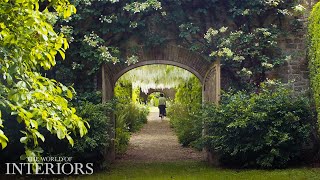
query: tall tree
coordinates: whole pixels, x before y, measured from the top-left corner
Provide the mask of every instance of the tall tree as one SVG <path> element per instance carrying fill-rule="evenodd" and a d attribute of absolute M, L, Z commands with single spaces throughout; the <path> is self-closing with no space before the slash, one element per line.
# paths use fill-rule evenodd
<path fill-rule="evenodd" d="M 8 112 L 15 116 L 18 122 L 24 125 L 24 130 L 22 131 L 20 142 L 24 144 L 25 148 L 25 154 L 32 163 L 36 164 L 35 157 L 40 156 L 42 150 L 39 146 L 38 140 L 45 141 L 45 137 L 38 131 L 40 127 L 45 128 L 52 133 L 57 135 L 59 139 L 67 138 L 72 146 L 73 140 L 70 134 L 72 132 L 77 132 L 82 136 L 87 133 L 86 123 L 79 117 L 75 113 L 75 109 L 69 107 L 68 102 L 73 96 L 73 89 L 62 84 L 52 79 L 49 79 L 40 73 L 41 69 L 47 70 L 56 64 L 55 58 L 58 52 L 63 59 L 65 58 L 65 51 L 68 47 L 68 42 L 62 33 L 56 33 L 52 27 L 58 17 L 68 18 L 71 14 L 76 12 L 75 7 L 67 0 L 43 1 L 33 0 L 4 0 L 0 2 L 0 73 L 1 77 L 0 82 L 0 110 Z M 0 127 L 4 130 L 0 130 L 0 141 L 2 148 L 5 148 L 9 140 L 5 134 L 5 128 L 3 124 L 4 119 L 0 119 Z"/>

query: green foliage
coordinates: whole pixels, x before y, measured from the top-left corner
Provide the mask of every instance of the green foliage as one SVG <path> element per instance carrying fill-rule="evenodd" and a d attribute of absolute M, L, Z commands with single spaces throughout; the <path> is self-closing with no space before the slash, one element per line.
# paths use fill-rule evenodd
<path fill-rule="evenodd" d="M 120 80 L 119 82 L 118 80 L 114 89 L 114 95 L 118 102 L 122 104 L 126 104 L 132 101 L 132 83 L 131 83 L 128 81 L 122 81 Z"/>
<path fill-rule="evenodd" d="M 160 92 L 155 92 L 151 93 L 148 97 L 148 102 L 150 102 L 150 106 L 153 106 L 158 107 L 159 103 Z"/>
<path fill-rule="evenodd" d="M 130 133 L 138 131 L 147 121 L 148 110 L 146 106 L 141 105 L 136 102 L 139 100 L 140 88 L 133 89 L 131 81 L 125 79 L 121 79 L 117 81 L 116 86 L 114 92 L 117 103 L 116 104 L 115 119 L 116 117 L 116 132 L 115 145 L 117 154 L 122 154 L 126 152 L 130 137 Z"/>
<path fill-rule="evenodd" d="M 199 114 L 200 112 L 202 97 L 201 93 L 202 88 L 199 79 L 194 76 L 192 76 L 189 80 L 184 83 L 179 85 L 176 89 L 176 93 L 174 103 L 169 106 L 167 111 L 168 116 L 170 119 L 170 125 L 174 128 L 177 135 L 180 143 L 184 146 L 188 146 L 190 145 L 199 149 L 200 149 L 198 142 L 202 135 L 203 124 Z"/>
<path fill-rule="evenodd" d="M 90 124 L 90 128 L 88 131 L 87 135 L 81 138 L 78 133 L 74 140 L 74 145 L 72 148 L 66 141 L 58 142 L 52 136 L 49 142 L 44 144 L 46 154 L 49 156 L 55 156 L 59 155 L 63 156 L 72 157 L 75 162 L 93 162 L 96 166 L 100 166 L 100 167 L 106 163 L 111 163 L 109 162 L 105 162 L 104 156 L 105 150 L 109 147 L 111 143 L 111 139 L 109 134 L 112 130 L 112 126 L 110 120 L 111 115 L 114 110 L 114 103 L 110 102 L 101 104 L 94 104 L 90 102 L 83 102 L 78 108 L 78 112 L 80 116 Z"/>
<path fill-rule="evenodd" d="M 116 113 L 117 127 L 122 127 L 130 132 L 137 132 L 147 121 L 148 110 L 147 107 L 136 103 L 134 103 L 128 102 L 130 103 L 122 104 L 117 104 L 116 109 Z"/>
<path fill-rule="evenodd" d="M 205 35 L 206 40 L 210 43 L 214 42 L 211 50 L 210 57 L 217 59 L 222 59 L 223 63 L 228 69 L 228 75 L 240 82 L 240 89 L 252 89 L 256 87 L 267 78 L 266 72 L 282 64 L 286 58 L 285 58 L 277 44 L 279 30 L 277 26 L 273 26 L 265 28 L 258 28 L 248 31 L 242 27 L 240 30 L 232 31 L 227 30 L 227 28 L 223 27 L 218 30 L 212 29 L 210 28 Z"/>
<path fill-rule="evenodd" d="M 136 87 L 138 88 L 134 88 L 132 91 L 132 102 L 135 103 L 139 103 L 140 101 L 140 87 Z"/>
<path fill-rule="evenodd" d="M 319 42 L 320 36 L 320 22 L 319 24 L 320 18 L 320 3 L 318 2 L 313 8 L 313 9 L 309 18 L 309 24 L 308 28 L 309 36 L 309 61 L 310 79 L 313 92 L 313 96 L 315 100 L 315 103 L 318 114 L 318 121 L 320 121 L 320 83 L 319 85 L 320 79 L 320 40 Z"/>
<path fill-rule="evenodd" d="M 175 102 L 177 103 L 184 104 L 186 105 L 189 112 L 196 112 L 200 108 L 202 101 L 202 87 L 201 83 L 197 77 L 193 76 L 190 79 L 184 83 L 180 84 L 176 89 Z"/>
<path fill-rule="evenodd" d="M 207 130 L 206 142 L 208 146 L 219 154 L 221 162 L 229 165 L 238 166 L 256 166 L 265 168 L 276 167 L 285 167 L 288 163 L 299 159 L 303 147 L 310 143 L 312 126 L 314 126 L 312 112 L 307 99 L 300 96 L 293 96 L 290 91 L 283 86 L 270 82 L 261 84 L 261 92 L 249 94 L 243 91 L 235 93 L 227 93 L 223 95 L 221 105 L 219 106 L 210 106 L 205 108 L 203 116 L 206 124 Z"/>
<path fill-rule="evenodd" d="M 116 133 L 115 144 L 116 154 L 120 155 L 125 153 L 127 150 L 129 144 L 130 136 L 130 132 L 126 129 L 122 127 L 117 127 L 116 129 Z"/>
<path fill-rule="evenodd" d="M 43 148 L 43 156 L 58 156 L 73 157 L 73 162 L 93 162 L 98 167 L 111 162 L 105 162 L 103 156 L 105 151 L 110 145 L 111 138 L 110 138 L 109 134 L 112 130 L 109 117 L 114 110 L 114 103 L 110 102 L 102 104 L 94 104 L 90 102 L 85 102 L 78 104 L 77 113 L 86 121 L 91 124 L 86 136 L 82 137 L 81 138 L 78 132 L 74 138 L 73 136 L 74 146 L 70 146 L 68 140 L 59 140 L 54 135 L 47 131 L 45 127 L 39 127 L 39 132 L 46 137 L 46 141 L 40 144 Z M 7 148 L 2 151 L 0 155 L 1 163 L 12 162 L 19 162 L 20 153 L 24 152 L 23 146 L 20 142 L 20 136 L 17 131 L 23 130 L 24 126 L 13 120 L 15 119 L 7 113 L 3 116 L 9 120 L 4 122 L 7 128 L 5 132 L 10 140 Z"/>
<path fill-rule="evenodd" d="M 112 127 L 110 121 L 110 117 L 114 110 L 114 104 L 110 102 L 101 104 L 94 104 L 90 102 L 86 102 L 81 106 L 79 108 L 79 115 L 89 123 L 90 125 L 87 136 L 80 138 L 79 137 L 75 139 L 75 143 L 74 147 L 69 150 L 77 152 L 78 157 L 83 156 L 87 152 L 98 152 L 102 155 L 103 151 L 110 145 L 111 140 L 108 133 L 110 133 Z"/>
<path fill-rule="evenodd" d="M 135 53 L 127 54 L 129 57 L 123 57 L 119 47 L 121 41 L 126 41 L 125 39 L 145 26 L 144 18 L 143 14 L 152 12 L 158 9 L 161 9 L 161 3 L 156 0 L 148 0 L 143 2 L 127 0 L 118 1 L 100 0 L 73 0 L 74 3 L 78 10 L 78 14 L 70 18 L 66 21 L 60 21 L 60 24 L 72 27 L 73 31 L 68 31 L 71 33 L 70 36 L 73 42 L 69 52 L 69 56 L 75 59 L 75 64 L 79 65 L 79 67 L 86 70 L 86 73 L 97 73 L 102 63 L 110 62 L 117 63 L 120 61 L 130 64 L 136 62 Z"/>
<path fill-rule="evenodd" d="M 116 147 L 116 151 L 118 154 L 122 154 L 126 151 L 129 141 L 131 131 L 132 132 L 136 132 L 140 130 L 145 123 L 147 123 L 147 116 L 149 112 L 146 106 L 140 105 L 136 103 L 127 102 L 126 104 L 117 104 L 116 109 L 115 116 L 116 114 L 116 137 L 115 141 Z"/>
<path fill-rule="evenodd" d="M 179 31 L 179 36 L 186 47 L 207 57 L 213 61 L 221 58 L 222 65 L 222 70 L 231 85 L 238 89 L 245 89 L 249 90 L 258 88 L 260 83 L 266 80 L 266 72 L 273 69 L 289 58 L 281 50 L 277 42 L 279 38 L 290 34 L 293 28 L 288 29 L 284 24 L 295 24 L 292 22 L 297 22 L 298 15 L 304 10 L 303 6 L 299 5 L 297 1 L 286 0 L 280 1 L 235 0 L 228 0 L 224 1 L 218 0 L 213 0 L 195 1 L 181 0 L 162 5 L 166 12 L 166 16 L 159 17 L 166 26 L 175 26 Z"/>
<path fill-rule="evenodd" d="M 78 131 L 81 137 L 86 134 L 88 125 L 79 117 L 75 114 L 76 110 L 68 106 L 68 100 L 72 99 L 74 93 L 72 87 L 67 87 L 51 79 L 46 78 L 39 73 L 40 68 L 47 70 L 56 64 L 55 56 L 58 52 L 63 59 L 65 59 L 65 51 L 68 47 L 68 42 L 62 33 L 56 33 L 53 29 L 51 22 L 58 15 L 66 18 L 76 11 L 75 7 L 66 0 L 53 1 L 47 4 L 50 8 L 43 3 L 40 11 L 38 1 L 25 0 L 21 1 L 6 0 L 0 2 L 0 51 L 2 52 L 0 56 L 0 73 L 2 78 L 0 81 L 0 105 L 1 109 L 5 108 L 9 112 L 16 117 L 18 122 L 24 125 L 20 142 L 24 144 L 25 148 L 25 155 L 21 158 L 40 156 L 42 150 L 39 146 L 38 140 L 45 141 L 45 137 L 40 133 L 39 129 L 44 128 L 54 134 L 60 139 L 67 139 L 72 146 L 74 142 L 69 133 Z M 0 141 L 2 148 L 6 147 L 9 140 L 1 129 L 0 131 Z M 0 121 L 0 127 L 5 128 L 3 125 L 3 118 Z M 37 162 L 32 161 L 33 165 Z M 56 11 L 52 12 L 48 9 Z"/>
<path fill-rule="evenodd" d="M 194 111 L 190 112 L 187 104 L 173 103 L 175 104 L 170 105 L 167 111 L 168 111 L 168 115 L 170 119 L 170 123 L 171 125 L 174 129 L 178 137 L 179 142 L 184 146 L 191 146 L 201 150 L 200 146 L 199 141 L 202 136 L 203 123 L 202 121 L 201 112 L 199 108 L 198 111 Z"/>

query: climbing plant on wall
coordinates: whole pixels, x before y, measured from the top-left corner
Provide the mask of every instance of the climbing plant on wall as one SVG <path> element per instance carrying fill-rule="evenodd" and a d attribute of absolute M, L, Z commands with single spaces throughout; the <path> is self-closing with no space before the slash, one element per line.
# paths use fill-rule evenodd
<path fill-rule="evenodd" d="M 209 60 L 222 59 L 222 69 L 233 86 L 239 89 L 256 89 L 260 83 L 266 79 L 266 73 L 281 64 L 291 57 L 282 53 L 277 42 L 280 36 L 284 36 L 299 25 L 296 15 L 304 9 L 297 1 L 286 0 L 282 1 L 230 0 L 206 0 L 202 1 L 190 0 L 163 1 L 159 0 L 147 0 L 142 2 L 101 0 L 75 0 L 79 13 L 71 19 L 61 22 L 62 26 L 61 31 L 70 33 L 71 47 L 68 53 L 75 61 L 66 66 L 72 69 L 79 75 L 74 77 L 84 77 L 91 80 L 84 84 L 92 85 L 94 76 L 99 70 L 101 63 L 111 62 L 116 63 L 120 61 L 130 64 L 139 61 L 137 54 L 140 46 L 155 46 L 174 41 L 204 56 Z M 75 86 L 82 85 L 83 80 L 78 81 L 74 78 Z M 284 26 L 290 26 L 287 30 Z"/>
<path fill-rule="evenodd" d="M 135 49 L 122 47 L 120 46 L 133 34 L 139 34 L 144 29 L 145 23 L 144 19 L 154 12 L 161 8 L 161 4 L 155 0 L 148 0 L 141 2 L 126 0 L 122 1 L 110 0 L 73 0 L 72 3 L 77 7 L 77 14 L 65 19 L 58 19 L 55 29 L 64 34 L 69 43 L 70 47 L 66 53 L 66 57 L 68 61 L 58 62 L 56 67 L 50 71 L 46 72 L 48 76 L 66 84 L 72 85 L 78 93 L 79 99 L 87 100 L 90 98 L 101 99 L 99 93 L 96 93 L 99 89 L 98 85 L 100 68 L 102 63 L 117 63 L 120 61 L 130 64 L 136 62 Z"/>
<path fill-rule="evenodd" d="M 309 61 L 310 77 L 313 94 L 315 101 L 316 107 L 318 114 L 318 121 L 320 118 L 320 22 L 320 3 L 318 2 L 313 8 L 313 9 L 309 18 L 309 24 L 308 28 L 309 36 Z"/>
<path fill-rule="evenodd" d="M 170 20 L 178 25 L 180 33 L 179 36 L 191 49 L 207 56 L 212 60 L 221 59 L 223 64 L 222 69 L 226 76 L 233 84 L 238 89 L 250 89 L 259 87 L 259 84 L 266 79 L 266 73 L 282 63 L 290 57 L 282 53 L 277 42 L 280 36 L 286 36 L 291 30 L 286 28 L 286 24 L 290 23 L 290 29 L 297 29 L 294 25 L 297 21 L 296 17 L 304 8 L 295 1 L 264 1 L 248 0 L 209 1 L 204 1 L 192 2 L 193 6 L 188 6 L 188 1 L 178 1 L 181 3 L 173 6 L 174 10 L 169 12 L 167 18 L 174 17 Z M 176 18 L 173 14 L 178 9 L 180 10 L 178 14 L 180 18 Z"/>
<path fill-rule="evenodd" d="M 132 82 L 132 87 L 135 88 L 142 88 L 140 89 L 147 94 L 148 90 L 152 88 L 155 89 L 173 88 L 179 86 L 179 85 L 184 83 L 193 77 L 194 75 L 188 71 L 178 67 L 169 65 L 146 65 L 129 71 L 122 76 L 119 80 L 119 82 L 124 82 L 122 81 L 129 82 L 127 81 Z"/>

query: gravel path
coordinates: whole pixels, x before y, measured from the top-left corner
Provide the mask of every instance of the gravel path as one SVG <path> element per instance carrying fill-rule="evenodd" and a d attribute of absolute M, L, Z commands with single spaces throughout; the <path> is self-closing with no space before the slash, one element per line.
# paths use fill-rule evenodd
<path fill-rule="evenodd" d="M 121 162 L 161 162 L 184 161 L 205 161 L 205 153 L 196 151 L 190 148 L 185 148 L 180 145 L 178 141 L 177 137 L 173 131 L 170 127 L 168 119 L 162 120 L 158 117 L 158 112 L 154 112 L 154 109 L 152 109 L 148 117 L 148 122 L 141 130 L 141 131 L 132 135 L 130 141 L 128 149 L 126 153 L 116 161 Z"/>

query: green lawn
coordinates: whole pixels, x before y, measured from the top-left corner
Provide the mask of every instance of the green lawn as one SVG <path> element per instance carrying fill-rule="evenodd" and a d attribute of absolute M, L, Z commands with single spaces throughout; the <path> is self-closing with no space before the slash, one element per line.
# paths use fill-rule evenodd
<path fill-rule="evenodd" d="M 76 179 L 100 180 L 101 179 L 111 180 L 132 179 L 140 179 L 146 180 L 150 179 L 161 180 L 168 180 L 172 179 L 177 180 L 206 180 L 227 179 L 234 180 L 232 179 L 240 180 L 238 179 L 248 180 L 252 179 L 253 180 L 272 180 L 276 179 L 283 180 L 299 179 L 303 180 L 307 179 L 311 179 L 320 180 L 320 168 L 300 168 L 294 169 L 272 170 L 237 170 L 223 169 L 210 166 L 203 162 L 175 162 L 173 163 L 157 163 L 139 164 L 135 163 L 129 164 L 119 164 L 113 165 L 110 171 L 95 172 L 94 175 L 77 177 Z"/>

